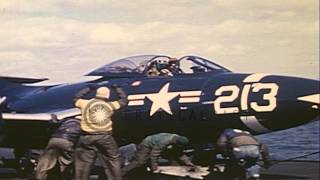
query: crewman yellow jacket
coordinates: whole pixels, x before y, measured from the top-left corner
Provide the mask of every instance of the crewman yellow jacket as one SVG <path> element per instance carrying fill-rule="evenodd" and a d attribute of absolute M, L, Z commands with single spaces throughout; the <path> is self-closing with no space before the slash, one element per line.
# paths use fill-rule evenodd
<path fill-rule="evenodd" d="M 85 133 L 92 134 L 107 133 L 112 132 L 112 116 L 115 110 L 121 109 L 120 108 L 120 103 L 117 101 L 106 101 L 102 99 L 96 98 L 95 98 L 87 100 L 85 99 L 79 99 L 75 102 L 75 106 L 81 109 L 81 117 L 77 117 L 81 119 L 81 120 L 80 124 L 82 132 Z"/>

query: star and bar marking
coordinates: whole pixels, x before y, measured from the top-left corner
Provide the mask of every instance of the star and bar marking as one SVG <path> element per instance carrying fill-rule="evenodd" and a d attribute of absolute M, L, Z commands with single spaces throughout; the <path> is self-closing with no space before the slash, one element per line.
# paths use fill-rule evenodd
<path fill-rule="evenodd" d="M 179 103 L 195 103 L 200 101 L 200 99 L 201 91 L 187 91 L 169 92 L 169 89 L 170 83 L 166 83 L 157 93 L 141 94 L 137 94 L 127 96 L 129 101 L 128 105 L 131 106 L 137 106 L 144 105 L 144 101 L 146 97 L 147 98 L 151 101 L 152 101 L 152 105 L 150 111 L 150 116 L 151 116 L 161 109 L 169 114 L 173 114 L 170 107 L 170 101 L 180 95 L 179 99 Z"/>

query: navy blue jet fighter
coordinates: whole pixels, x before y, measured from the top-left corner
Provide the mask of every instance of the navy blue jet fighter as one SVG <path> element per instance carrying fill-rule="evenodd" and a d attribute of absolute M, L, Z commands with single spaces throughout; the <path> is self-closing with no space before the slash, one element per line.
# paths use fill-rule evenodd
<path fill-rule="evenodd" d="M 31 84 L 47 79 L 0 77 L 0 103 L 1 113 L 0 130 L 2 147 L 23 148 L 40 148 L 45 146 L 49 135 L 47 129 L 51 126 L 52 114 L 60 120 L 80 115 L 80 111 L 74 107 L 73 100 L 75 94 L 80 90 L 87 87 L 111 87 L 114 83 L 123 88 L 128 95 L 129 105 L 115 114 L 113 120 L 115 136 L 119 142 L 139 142 L 147 135 L 159 132 L 169 132 L 178 133 L 189 137 L 191 141 L 198 145 L 215 142 L 218 134 L 225 128 L 235 128 L 249 131 L 254 134 L 261 134 L 291 128 L 313 121 L 319 116 L 320 98 L 319 81 L 302 78 L 256 73 L 235 73 L 202 57 L 194 56 L 186 56 L 179 59 L 167 56 L 151 55 L 144 55 L 124 58 L 113 62 L 91 72 L 86 76 L 98 76 L 97 80 L 72 84 L 63 84 L 51 86 L 36 86 Z M 93 89 L 86 98 L 91 98 L 96 94 Z M 111 99 L 117 98 L 114 91 L 111 95 Z"/>

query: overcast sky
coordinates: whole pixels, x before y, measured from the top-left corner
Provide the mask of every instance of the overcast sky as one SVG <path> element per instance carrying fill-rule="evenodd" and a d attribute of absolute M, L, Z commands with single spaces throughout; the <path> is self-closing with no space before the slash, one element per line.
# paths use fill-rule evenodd
<path fill-rule="evenodd" d="M 277 74 L 285 74 L 318 79 L 319 69 L 319 0 L 313 0 L 160 0 L 156 1 L 144 0 L 56 0 L 52 1 L 46 0 L 0 0 L 0 75 L 39 77 L 48 77 L 54 80 L 70 80 L 111 61 L 123 57 L 142 54 L 164 54 L 178 57 L 187 54 L 194 54 L 208 58 L 234 71 L 243 72 L 263 72 Z"/>

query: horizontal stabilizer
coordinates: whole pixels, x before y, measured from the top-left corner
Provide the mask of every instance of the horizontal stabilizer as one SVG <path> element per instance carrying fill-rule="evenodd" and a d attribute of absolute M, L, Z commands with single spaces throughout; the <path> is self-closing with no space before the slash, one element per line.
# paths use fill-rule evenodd
<path fill-rule="evenodd" d="M 39 82 L 44 81 L 49 79 L 47 78 L 26 78 L 14 77 L 0 76 L 0 79 L 15 83 L 24 84 L 30 84 Z"/>

